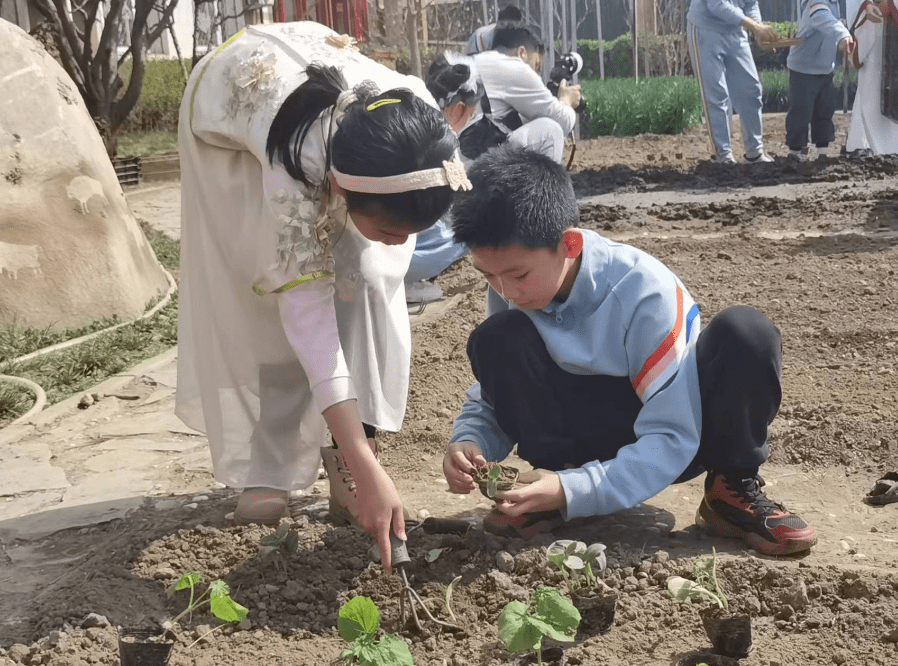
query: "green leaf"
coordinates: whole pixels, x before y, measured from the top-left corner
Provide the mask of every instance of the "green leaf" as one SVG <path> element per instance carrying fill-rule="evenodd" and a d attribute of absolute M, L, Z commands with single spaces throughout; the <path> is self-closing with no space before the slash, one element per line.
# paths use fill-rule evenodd
<path fill-rule="evenodd" d="M 189 573 L 182 576 L 175 584 L 173 589 L 176 591 L 196 586 L 202 582 L 202 575 L 199 573 Z"/>
<path fill-rule="evenodd" d="M 489 470 L 487 477 L 489 481 L 496 481 L 500 478 L 501 472 L 501 468 L 498 464 Z"/>
<path fill-rule="evenodd" d="M 577 555 L 570 555 L 565 558 L 564 563 L 568 568 L 574 571 L 582 570 L 585 566 L 585 562 Z"/>
<path fill-rule="evenodd" d="M 425 556 L 425 560 L 429 563 L 436 561 L 442 552 L 447 549 L 443 548 L 433 549 L 428 551 Z"/>
<path fill-rule="evenodd" d="M 359 636 L 373 634 L 379 629 L 379 613 L 375 604 L 369 597 L 357 596 L 344 604 L 339 611 L 338 630 L 341 637 L 348 642 L 354 642 Z"/>
<path fill-rule="evenodd" d="M 228 584 L 222 580 L 218 579 L 210 583 L 209 586 L 210 597 L 213 599 L 217 598 L 226 597 L 229 595 L 230 591 Z"/>
<path fill-rule="evenodd" d="M 242 622 L 246 617 L 249 612 L 247 608 L 236 602 L 227 595 L 223 596 L 212 596 L 210 600 L 210 610 L 216 617 L 226 622 Z"/>
<path fill-rule="evenodd" d="M 700 599 L 704 598 L 712 600 L 719 605 L 722 605 L 718 597 L 711 592 L 694 581 L 693 581 L 676 576 L 668 578 L 667 585 L 668 591 L 675 600 L 682 602 L 688 599 Z"/>
<path fill-rule="evenodd" d="M 414 661 L 409 648 L 405 641 L 398 637 L 387 633 L 374 648 L 372 661 L 368 662 L 373 666 L 414 666 Z"/>
<path fill-rule="evenodd" d="M 570 633 L 566 633 L 559 630 L 554 627 L 549 623 L 538 617 L 530 616 L 527 621 L 542 635 L 560 642 L 571 642 L 575 639 L 576 632 Z"/>
<path fill-rule="evenodd" d="M 554 628 L 563 634 L 575 634 L 581 620 L 581 615 L 574 605 L 555 588 L 540 588 L 535 594 L 536 615 L 542 618 Z"/>
<path fill-rule="evenodd" d="M 498 635 L 499 639 L 510 652 L 522 653 L 532 651 L 541 643 L 542 633 L 529 621 L 530 617 L 528 606 L 518 601 L 513 601 L 506 605 L 499 618 L 498 623 L 499 630 Z"/>

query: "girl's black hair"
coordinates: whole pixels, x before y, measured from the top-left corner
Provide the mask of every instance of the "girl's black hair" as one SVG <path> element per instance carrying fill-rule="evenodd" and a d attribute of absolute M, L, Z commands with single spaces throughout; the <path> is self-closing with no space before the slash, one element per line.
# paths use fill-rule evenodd
<path fill-rule="evenodd" d="M 331 164 L 342 173 L 360 176 L 389 176 L 440 167 L 444 161 L 451 160 L 458 147 L 458 141 L 442 114 L 406 89 L 394 89 L 372 96 L 370 87 L 358 86 L 355 91 L 359 99 L 348 106 L 335 131 L 329 148 Z M 266 150 L 269 161 L 280 160 L 289 174 L 306 185 L 311 185 L 301 165 L 302 145 L 312 125 L 322 112 L 335 104 L 340 93 L 349 87 L 336 67 L 313 64 L 307 68 L 308 79 L 288 96 L 277 113 L 268 135 Z M 412 233 L 432 226 L 450 207 L 454 194 L 449 185 L 394 194 L 371 194 L 346 191 L 346 200 L 350 212 L 390 218 L 400 227 Z M 375 102 L 383 99 L 398 99 L 399 103 L 390 103 L 367 110 Z"/>
<path fill-rule="evenodd" d="M 271 163 L 276 159 L 282 162 L 290 176 L 306 185 L 311 186 L 301 165 L 301 152 L 304 141 L 313 123 L 324 110 L 334 105 L 338 97 L 348 86 L 340 70 L 335 67 L 313 63 L 306 68 L 307 80 L 299 86 L 284 100 L 270 127 L 266 145 L 266 153 Z"/>
<path fill-rule="evenodd" d="M 483 84 L 477 72 L 474 59 L 470 56 L 447 51 L 434 61 L 429 68 L 425 78 L 425 83 L 429 91 L 441 107 L 445 109 L 459 102 L 463 103 L 467 106 L 473 106 L 482 98 L 485 92 Z"/>

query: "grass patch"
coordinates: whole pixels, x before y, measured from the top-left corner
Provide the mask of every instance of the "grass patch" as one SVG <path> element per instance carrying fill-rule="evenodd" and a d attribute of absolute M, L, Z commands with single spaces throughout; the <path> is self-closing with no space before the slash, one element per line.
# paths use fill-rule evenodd
<path fill-rule="evenodd" d="M 48 405 L 58 402 L 168 349 L 177 344 L 177 293 L 173 293 L 169 303 L 151 317 L 98 336 L 94 340 L 14 365 L 11 360 L 40 349 L 106 328 L 120 322 L 115 318 L 106 318 L 79 328 L 56 330 L 48 328 L 32 329 L 10 326 L 0 329 L 0 374 L 14 375 L 30 379 L 45 389 Z M 3 382 L 0 386 L 0 428 L 27 411 L 34 402 L 31 393 L 22 387 Z M 161 264 L 169 270 L 178 270 L 180 243 L 142 224 L 145 233 Z"/>
<path fill-rule="evenodd" d="M 152 131 L 136 131 L 120 133 L 117 140 L 117 151 L 119 155 L 129 157 L 136 156 L 144 158 L 176 153 L 178 149 L 177 131 L 154 130 Z"/>
<path fill-rule="evenodd" d="M 581 81 L 582 92 L 587 102 L 587 123 L 594 136 L 633 136 L 644 133 L 667 134 L 678 134 L 701 120 L 702 107 L 698 82 L 692 77 L 653 77 L 641 79 L 638 84 L 634 79 L 611 79 Z"/>

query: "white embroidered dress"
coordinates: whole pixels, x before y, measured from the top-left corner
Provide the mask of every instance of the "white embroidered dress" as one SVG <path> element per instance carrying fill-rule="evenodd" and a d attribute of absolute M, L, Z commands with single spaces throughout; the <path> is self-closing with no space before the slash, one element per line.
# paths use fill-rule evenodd
<path fill-rule="evenodd" d="M 858 58 L 862 65 L 858 73 L 858 86 L 852 113 L 852 119 L 846 146 L 847 151 L 870 149 L 875 155 L 898 153 L 898 124 L 881 113 L 883 53 L 883 40 L 884 30 L 883 23 L 873 23 L 868 20 L 856 30 L 855 36 L 858 41 Z M 863 0 L 848 0 L 846 15 L 853 21 Z"/>
<path fill-rule="evenodd" d="M 391 432 L 399 429 L 406 408 L 411 344 L 403 281 L 415 245 L 414 237 L 396 247 L 365 240 L 347 216 L 343 197 L 331 197 L 326 215 L 319 215 L 319 193 L 292 179 L 279 162 L 271 166 L 264 152 L 269 128 L 282 101 L 305 80 L 305 67 L 314 61 L 339 67 L 350 87 L 369 79 L 382 91 L 403 86 L 436 107 L 421 80 L 398 74 L 349 49 L 332 46 L 325 40 L 336 32 L 313 22 L 252 26 L 198 63 L 188 83 L 180 111 L 179 140 L 182 177 L 182 246 L 180 284 L 179 345 L 176 413 L 185 423 L 208 434 L 217 480 L 234 487 L 264 486 L 288 490 L 307 487 L 317 479 L 320 446 L 325 445 L 326 427 L 321 412 L 333 404 L 356 397 L 362 421 Z M 325 148 L 332 115 L 329 109 L 313 125 L 303 146 L 302 165 L 311 183 L 325 180 Z M 266 293 L 299 281 L 299 285 L 278 293 Z"/>

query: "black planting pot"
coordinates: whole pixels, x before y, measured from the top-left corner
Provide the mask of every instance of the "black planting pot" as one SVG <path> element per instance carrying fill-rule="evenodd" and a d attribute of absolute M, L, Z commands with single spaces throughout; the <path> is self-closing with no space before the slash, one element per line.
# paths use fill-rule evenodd
<path fill-rule="evenodd" d="M 738 666 L 738 660 L 730 657 L 701 651 L 699 652 L 692 652 L 682 656 L 676 663 L 676 666 L 697 666 L 700 664 L 706 664 L 709 666 Z"/>
<path fill-rule="evenodd" d="M 617 598 L 609 596 L 592 595 L 575 592 L 571 596 L 573 604 L 581 614 L 581 620 L 578 630 L 577 640 L 583 640 L 598 635 L 602 635 L 608 632 L 614 623 Z"/>
<path fill-rule="evenodd" d="M 142 629 L 122 629 L 119 634 L 120 666 L 167 666 L 170 653 L 174 643 L 164 638 L 162 632 Z"/>
<path fill-rule="evenodd" d="M 728 657 L 740 659 L 746 657 L 752 649 L 752 639 L 751 618 L 747 615 L 725 615 L 718 608 L 704 609 L 700 614 L 705 630 L 712 644 L 714 653 Z"/>

